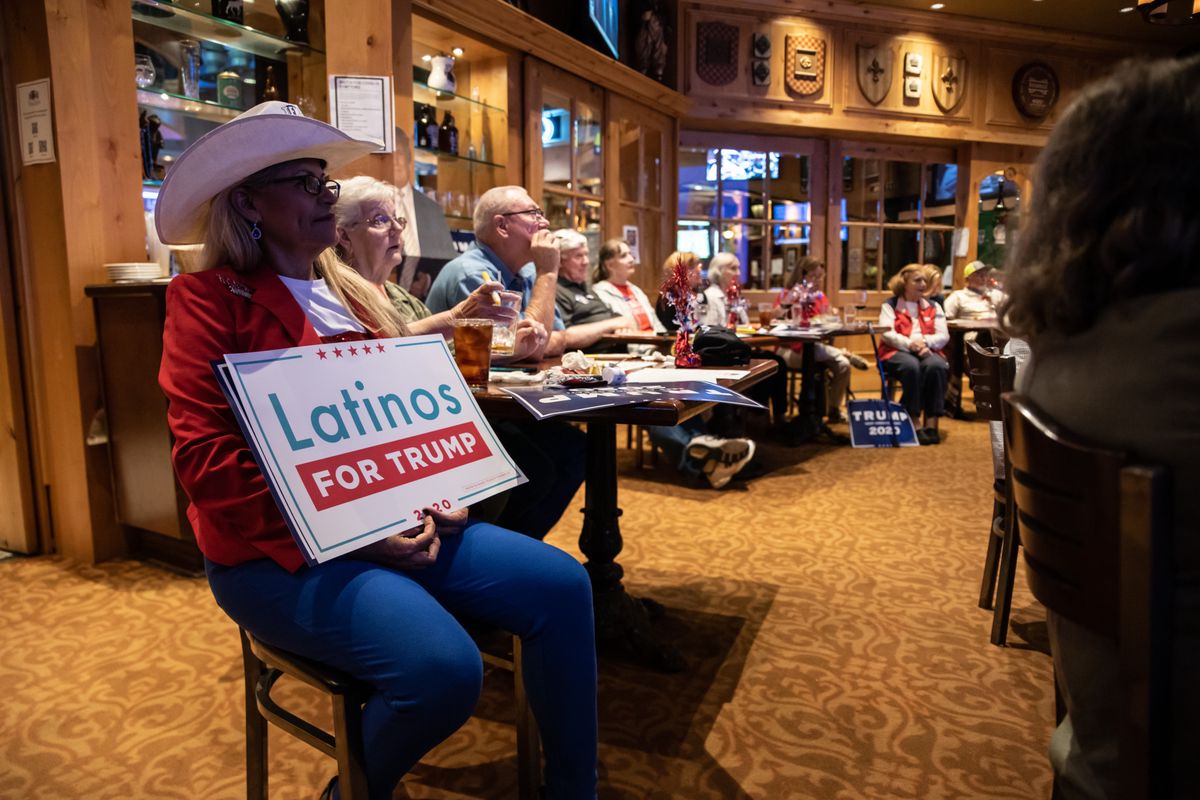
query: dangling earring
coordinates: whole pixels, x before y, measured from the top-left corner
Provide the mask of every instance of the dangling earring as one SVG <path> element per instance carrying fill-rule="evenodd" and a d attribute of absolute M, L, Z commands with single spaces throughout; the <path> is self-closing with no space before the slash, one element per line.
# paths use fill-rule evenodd
<path fill-rule="evenodd" d="M 257 221 L 252 223 L 250 234 L 253 240 L 257 241 L 261 239 L 263 234 L 261 230 Z"/>

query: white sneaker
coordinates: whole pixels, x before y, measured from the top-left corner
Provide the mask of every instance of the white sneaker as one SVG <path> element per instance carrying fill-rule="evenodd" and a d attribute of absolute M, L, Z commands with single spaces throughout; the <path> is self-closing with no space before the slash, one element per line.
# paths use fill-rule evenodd
<path fill-rule="evenodd" d="M 755 444 L 752 440 L 743 438 L 725 439 L 709 435 L 699 435 L 689 441 L 686 452 L 689 457 L 702 462 L 702 470 L 712 487 L 716 489 L 723 488 L 752 458 L 755 452 Z"/>

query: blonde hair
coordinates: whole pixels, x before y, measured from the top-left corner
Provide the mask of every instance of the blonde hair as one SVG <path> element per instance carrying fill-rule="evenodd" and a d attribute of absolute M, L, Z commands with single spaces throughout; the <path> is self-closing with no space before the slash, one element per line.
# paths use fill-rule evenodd
<path fill-rule="evenodd" d="M 662 272 L 664 281 L 670 277 L 678 264 L 683 264 L 690 270 L 694 269 L 699 266 L 700 260 L 696 254 L 690 251 L 675 251 L 670 254 L 664 262 Z"/>
<path fill-rule="evenodd" d="M 932 297 L 941 293 L 943 289 L 942 285 L 943 275 L 942 270 L 935 265 L 926 263 L 922 266 L 926 277 L 928 285 L 925 294 L 926 297 Z"/>
<path fill-rule="evenodd" d="M 909 275 L 919 271 L 927 277 L 926 265 L 917 263 L 912 263 L 905 266 L 888 281 L 888 288 L 894 296 L 899 297 L 904 294 L 905 286 Z"/>
<path fill-rule="evenodd" d="M 221 192 L 213 200 L 210 207 L 202 257 L 203 269 L 227 266 L 237 272 L 249 272 L 258 267 L 262 259 L 262 251 L 258 242 L 251 235 L 251 228 L 234 207 L 231 199 L 233 192 L 240 188 L 252 188 L 266 184 L 284 164 L 277 164 L 256 173 L 240 183 Z M 383 337 L 407 336 L 408 332 L 397 310 L 376 287 L 339 259 L 332 247 L 316 256 L 314 266 L 340 303 L 366 327 L 376 335 Z"/>

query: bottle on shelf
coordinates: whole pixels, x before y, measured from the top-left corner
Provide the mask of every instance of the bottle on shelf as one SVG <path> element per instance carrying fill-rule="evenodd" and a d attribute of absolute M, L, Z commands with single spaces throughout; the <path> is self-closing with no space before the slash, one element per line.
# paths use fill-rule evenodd
<path fill-rule="evenodd" d="M 432 114 L 432 110 L 430 106 L 419 102 L 416 109 L 415 138 L 418 147 L 429 148 L 434 146 L 433 140 L 431 142 L 429 131 Z"/>
<path fill-rule="evenodd" d="M 440 128 L 438 138 L 438 149 L 452 155 L 458 155 L 458 129 L 454 122 L 451 112 L 447 110 Z"/>
<path fill-rule="evenodd" d="M 271 64 L 266 67 L 266 74 L 263 89 L 261 95 L 260 102 L 272 101 L 280 99 L 278 90 L 275 83 L 274 68 Z"/>
<path fill-rule="evenodd" d="M 217 75 L 217 100 L 222 105 L 234 108 L 242 108 L 242 78 L 237 72 L 227 69 Z"/>
<path fill-rule="evenodd" d="M 436 149 L 439 145 L 439 141 L 440 135 L 438 122 L 436 116 L 436 108 L 431 105 L 427 105 L 428 115 L 428 120 L 426 124 L 426 134 L 427 146 Z"/>

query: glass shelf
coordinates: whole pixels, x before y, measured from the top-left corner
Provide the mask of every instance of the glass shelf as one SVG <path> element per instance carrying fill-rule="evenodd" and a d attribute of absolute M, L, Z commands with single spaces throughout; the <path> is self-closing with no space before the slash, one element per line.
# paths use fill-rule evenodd
<path fill-rule="evenodd" d="M 159 90 L 137 89 L 137 100 L 140 105 L 165 110 L 178 111 L 188 115 L 219 123 L 227 121 L 242 113 L 242 109 L 228 107 L 208 101 L 200 100 Z"/>
<path fill-rule="evenodd" d="M 508 114 L 505 108 L 487 103 L 465 96 L 434 89 L 423 82 L 414 80 L 414 87 L 421 89 L 434 94 L 435 100 L 460 100 L 469 104 L 494 111 L 503 114 Z"/>
<path fill-rule="evenodd" d="M 308 45 L 291 41 L 250 27 L 218 18 L 199 10 L 201 0 L 183 0 L 179 5 L 161 0 L 135 0 L 132 4 L 133 19 L 191 37 L 215 42 L 269 59 L 280 60 L 282 55 L 288 51 L 296 51 L 306 53 L 319 53 L 323 52 Z"/>
<path fill-rule="evenodd" d="M 491 168 L 505 168 L 502 164 L 470 157 L 451 154 L 434 148 L 414 147 L 416 161 L 424 163 L 435 163 L 441 159 L 459 161 Z"/>

